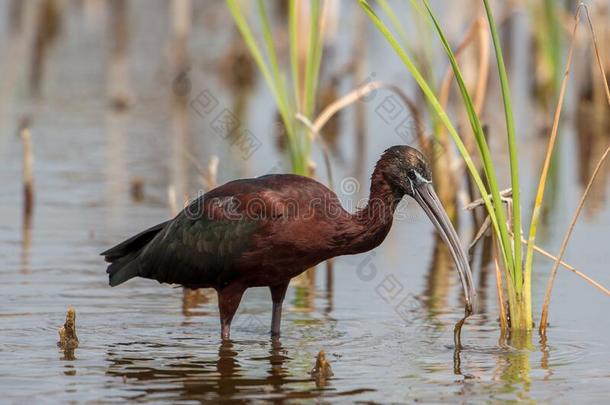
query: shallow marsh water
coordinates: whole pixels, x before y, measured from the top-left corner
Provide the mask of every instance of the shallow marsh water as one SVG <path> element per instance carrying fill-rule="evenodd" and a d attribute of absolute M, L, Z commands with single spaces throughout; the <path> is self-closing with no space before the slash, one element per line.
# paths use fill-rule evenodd
<path fill-rule="evenodd" d="M 371 253 L 335 259 L 331 287 L 324 266 L 318 266 L 313 290 L 296 285 L 289 289 L 280 341 L 269 340 L 270 298 L 267 289 L 249 289 L 234 323 L 231 342 L 220 343 L 215 294 L 204 291 L 195 306 L 184 310 L 182 290 L 140 279 L 109 289 L 100 251 L 140 230 L 170 217 L 166 186 L 173 183 L 178 195 L 196 196 L 202 187 L 195 168 L 183 157 L 186 149 L 205 167 L 212 154 L 220 156 L 219 183 L 234 178 L 287 170 L 269 132 L 275 109 L 260 77 L 247 101 L 242 123 L 262 144 L 250 157 L 214 132 L 210 116 L 198 114 L 191 106 L 181 110 L 172 103 L 172 74 L 167 62 L 166 10 L 162 2 L 131 2 L 128 78 L 132 92 L 131 109 L 114 113 L 107 103 L 107 68 L 112 62 L 105 43 L 104 10 L 65 8 L 63 33 L 48 57 L 41 99 L 29 101 L 21 84 L 0 95 L 0 278 L 0 401 L 120 401 L 124 400 L 185 402 L 223 400 L 229 402 L 269 401 L 318 402 L 472 402 L 505 401 L 602 403 L 610 396 L 610 327 L 607 298 L 567 271 L 560 270 L 553 297 L 548 341 L 540 342 L 537 335 L 509 343 L 501 339 L 496 319 L 497 309 L 493 271 L 474 267 L 481 297 L 481 311 L 464 326 L 460 353 L 453 348 L 452 327 L 462 314 L 459 283 L 443 249 L 436 250 L 432 226 L 415 203 L 407 201 L 385 243 Z M 195 8 L 192 38 L 189 102 L 207 89 L 218 101 L 218 108 L 234 109 L 236 97 L 221 83 L 217 67 L 232 34 L 229 17 L 220 6 L 211 16 L 201 4 Z M 367 194 L 367 175 L 384 147 L 403 142 L 376 112 L 387 95 L 379 94 L 367 103 L 365 178 L 355 178 L 353 109 L 343 114 L 339 144 L 344 158 L 335 160 L 337 191 L 348 206 Z M 604 203 L 608 181 L 604 175 L 597 190 L 598 210 L 586 212 L 576 229 L 565 260 L 605 285 L 610 284 L 607 268 L 610 208 Z M 580 160 L 574 123 L 568 118 L 561 136 L 558 194 L 541 245 L 556 251 L 582 191 L 578 173 Z M 21 144 L 14 131 L 23 113 L 32 113 L 35 160 L 36 206 L 30 233 L 23 231 L 21 215 Z M 523 170 L 529 180 L 522 188 L 530 200 L 545 144 L 527 124 L 534 121 L 532 108 L 518 104 Z M 370 28 L 366 69 L 373 77 L 409 86 L 405 71 L 380 37 Z M 76 307 L 80 347 L 71 355 L 56 347 L 57 333 L 69 305 Z M 533 282 L 534 310 L 538 315 L 551 262 L 538 260 Z M 320 387 L 309 374 L 322 347 L 335 375 Z M 144 200 L 132 201 L 128 189 L 133 178 L 143 179 Z M 349 53 L 350 29 L 338 35 L 337 61 Z M 526 84 L 515 68 L 515 94 L 526 94 Z M 466 245 L 472 232 L 465 220 L 460 232 Z M 339 92 L 347 92 L 352 86 L 348 79 Z M 489 121 L 501 121 L 490 110 Z M 500 158 L 506 152 L 500 147 L 495 151 Z"/>

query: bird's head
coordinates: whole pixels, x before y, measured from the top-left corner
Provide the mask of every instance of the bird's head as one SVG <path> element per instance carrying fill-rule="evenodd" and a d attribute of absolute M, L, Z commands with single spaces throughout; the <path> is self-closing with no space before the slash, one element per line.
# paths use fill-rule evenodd
<path fill-rule="evenodd" d="M 405 194 L 415 198 L 417 188 L 423 185 L 432 183 L 432 173 L 429 164 L 423 154 L 416 149 L 405 145 L 401 145 L 391 147 L 385 151 L 380 161 L 383 162 L 383 175 L 389 183 L 394 193 L 402 198 Z"/>
<path fill-rule="evenodd" d="M 457 268 L 465 294 L 467 312 L 473 312 L 476 307 L 477 296 L 473 281 L 472 273 L 456 232 L 433 188 L 431 168 L 423 154 L 416 149 L 405 145 L 390 147 L 381 158 L 383 175 L 395 194 L 399 197 L 408 195 L 417 201 L 436 228 L 441 237 L 448 246 Z"/>

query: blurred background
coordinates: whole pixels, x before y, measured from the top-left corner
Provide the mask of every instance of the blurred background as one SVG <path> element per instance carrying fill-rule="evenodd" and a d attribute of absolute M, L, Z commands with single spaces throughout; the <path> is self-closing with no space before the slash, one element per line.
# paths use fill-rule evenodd
<path fill-rule="evenodd" d="M 417 204 L 403 200 L 392 231 L 382 246 L 362 255 L 339 258 L 305 274 L 290 285 L 280 342 L 268 340 L 270 305 L 267 288 L 248 290 L 234 322 L 232 341 L 220 343 L 214 291 L 190 291 L 139 279 L 110 290 L 100 252 L 139 231 L 171 217 L 189 200 L 230 179 L 291 171 L 284 132 L 274 101 L 224 2 L 200 0 L 0 0 L 0 323 L 0 390 L 11 403 L 30 398 L 51 400 L 232 401 L 307 402 L 311 401 L 432 402 L 507 400 L 598 402 L 609 397 L 610 325 L 603 314 L 608 298 L 565 269 L 560 269 L 554 291 L 548 340 L 517 348 L 499 337 L 495 273 L 485 240 L 471 253 L 482 309 L 463 329 L 463 351 L 453 348 L 452 328 L 463 312 L 459 282 L 447 252 Z M 335 115 L 321 134 L 329 150 L 334 189 L 350 212 L 366 201 L 372 168 L 385 147 L 406 143 L 418 146 L 419 132 L 431 133 L 433 122 L 410 75 L 355 1 L 326 1 L 325 38 L 316 103 L 316 112 L 364 83 L 380 80 L 400 87 L 420 109 L 409 109 L 392 93 L 381 88 Z M 515 0 L 492 2 L 501 33 L 513 95 L 521 167 L 524 217 L 529 215 L 543 161 L 570 40 L 576 1 Z M 610 140 L 610 115 L 586 20 L 580 25 L 538 244 L 555 254 L 593 169 Z M 564 260 L 606 286 L 610 284 L 607 246 L 610 212 L 607 202 L 608 164 L 596 180 Z M 409 47 L 437 84 L 443 79 L 449 64 L 435 35 L 405 1 L 391 2 L 403 22 Z M 492 62 L 481 110 L 503 188 L 508 186 L 508 155 L 497 73 Z M 431 1 L 453 46 L 458 46 L 481 11 L 479 0 L 456 2 Z M 265 1 L 281 66 L 288 72 L 288 26 L 286 1 Z M 587 2 L 606 71 L 610 75 L 610 2 L 599 0 Z M 446 190 L 465 247 L 478 229 L 470 213 L 461 210 L 469 195 L 448 185 Z M 70 304 L 76 308 L 80 347 L 71 353 L 57 348 L 57 331 Z M 533 278 L 534 312 L 537 316 L 552 262 L 538 256 Z M 335 375 L 323 382 L 309 376 L 319 349 L 324 349 Z M 460 62 L 469 84 L 477 82 L 478 52 L 466 50 Z M 313 145 L 311 173 L 324 184 L 330 184 L 320 146 Z M 446 100 L 461 130 L 468 126 L 455 88 Z M 247 17 L 255 16 L 255 2 L 240 2 Z M 23 181 L 31 178 L 33 193 L 23 193 Z"/>

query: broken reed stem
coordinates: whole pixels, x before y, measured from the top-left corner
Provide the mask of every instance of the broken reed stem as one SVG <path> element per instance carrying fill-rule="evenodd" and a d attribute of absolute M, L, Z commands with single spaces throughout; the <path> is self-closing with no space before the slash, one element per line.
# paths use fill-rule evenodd
<path fill-rule="evenodd" d="M 69 307 L 67 311 L 64 325 L 58 330 L 59 340 L 57 344 L 59 347 L 65 350 L 69 350 L 77 348 L 79 344 L 79 341 L 76 332 L 76 313 L 74 307 Z"/>
<path fill-rule="evenodd" d="M 33 212 L 34 202 L 33 168 L 34 161 L 31 134 L 29 127 L 25 126 L 20 130 L 20 134 L 23 145 L 23 198 L 24 218 L 30 218 Z"/>
<path fill-rule="evenodd" d="M 582 278 L 589 283 L 594 287 L 598 289 L 606 295 L 610 296 L 610 291 L 605 287 L 585 274 L 579 271 L 575 268 L 569 264 L 562 260 L 561 259 L 560 263 L 564 268 L 572 272 L 576 275 Z M 557 258 L 545 250 L 535 245 L 534 250 L 547 258 L 555 261 Z M 522 243 L 527 245 L 527 241 L 522 237 Z"/>
<path fill-rule="evenodd" d="M 338 112 L 365 97 L 374 91 L 383 88 L 387 89 L 395 93 L 408 108 L 415 122 L 417 141 L 421 147 L 425 155 L 431 156 L 430 145 L 425 136 L 420 113 L 417 104 L 407 96 L 405 92 L 397 86 L 379 81 L 372 81 L 358 87 L 347 94 L 339 98 L 325 108 L 316 118 L 310 128 L 315 140 L 326 123 Z"/>
<path fill-rule="evenodd" d="M 334 114 L 353 103 L 366 96 L 370 93 L 384 86 L 381 82 L 376 81 L 374 82 L 367 83 L 355 89 L 331 103 L 319 114 L 312 125 L 314 134 L 319 132 L 327 122 L 331 119 Z"/>
<path fill-rule="evenodd" d="M 483 206 L 484 206 L 484 202 L 482 198 L 480 198 L 471 202 L 464 206 L 464 210 L 471 210 L 478 207 Z M 501 190 L 499 193 L 501 198 L 511 198 L 512 196 L 512 188 L 506 188 L 508 189 Z M 492 198 L 491 194 L 488 195 L 490 199 Z"/>
<path fill-rule="evenodd" d="M 318 134 L 323 127 L 332 117 L 335 114 L 346 107 L 365 97 L 370 93 L 378 89 L 385 88 L 390 90 L 397 94 L 405 104 L 411 109 L 412 107 L 416 109 L 416 106 L 402 90 L 397 86 L 379 81 L 372 81 L 358 87 L 347 94 L 339 98 L 325 108 L 317 117 L 314 121 L 312 127 L 314 132 Z"/>
<path fill-rule="evenodd" d="M 539 329 L 540 335 L 545 335 L 548 318 L 548 309 L 554 281 L 561 259 L 564 253 L 579 215 L 584 205 L 586 199 L 594 181 L 598 173 L 610 150 L 610 145 L 605 151 L 601 158 L 598 162 L 583 194 L 579 202 L 578 206 L 562 242 L 559 253 L 551 271 L 547 285 L 542 311 Z"/>

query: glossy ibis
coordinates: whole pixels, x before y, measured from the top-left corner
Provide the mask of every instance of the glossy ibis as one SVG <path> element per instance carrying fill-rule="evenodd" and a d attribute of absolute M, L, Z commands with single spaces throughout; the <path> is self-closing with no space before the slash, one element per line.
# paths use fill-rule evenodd
<path fill-rule="evenodd" d="M 377 163 L 371 178 L 370 196 L 367 206 L 353 213 L 345 211 L 334 192 L 311 178 L 288 174 L 276 174 L 232 181 L 210 191 L 191 203 L 174 218 L 144 231 L 102 253 L 109 265 L 107 270 L 110 286 L 116 286 L 136 276 L 157 280 L 162 283 L 175 283 L 191 288 L 214 287 L 218 295 L 222 339 L 229 339 L 231 322 L 245 290 L 250 287 L 270 287 L 273 304 L 271 335 L 279 335 L 282 304 L 290 280 L 307 269 L 335 256 L 361 253 L 376 248 L 390 231 L 396 206 L 405 195 L 413 197 L 421 206 L 448 245 L 461 279 L 466 299 L 467 312 L 475 305 L 476 295 L 469 266 L 454 229 L 432 187 L 430 167 L 420 152 L 408 146 L 395 146 L 386 150 Z"/>

